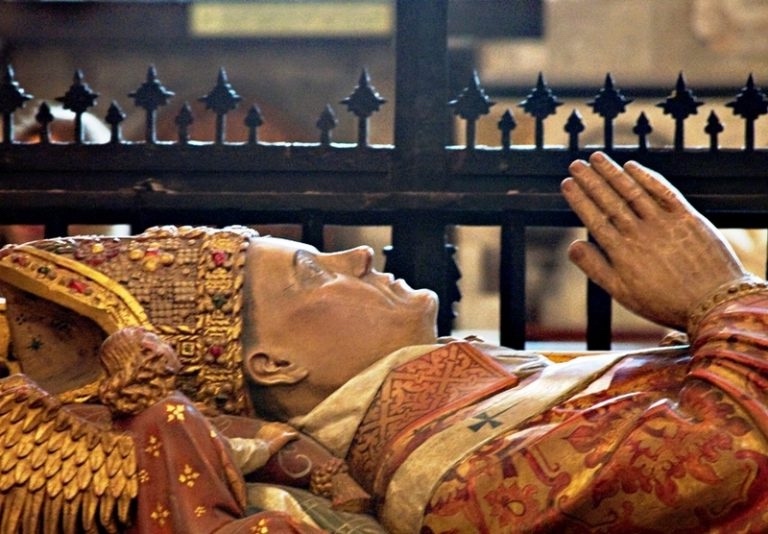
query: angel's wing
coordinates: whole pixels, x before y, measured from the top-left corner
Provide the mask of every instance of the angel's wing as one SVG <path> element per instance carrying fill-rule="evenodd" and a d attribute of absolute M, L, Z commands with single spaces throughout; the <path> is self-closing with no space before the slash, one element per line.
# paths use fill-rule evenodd
<path fill-rule="evenodd" d="M 70 412 L 56 399 L 22 374 L 0 380 L 0 532 L 36 533 L 41 532 L 117 532 L 128 521 L 131 504 L 138 492 L 138 478 L 133 440 L 128 436 L 107 430 Z"/>

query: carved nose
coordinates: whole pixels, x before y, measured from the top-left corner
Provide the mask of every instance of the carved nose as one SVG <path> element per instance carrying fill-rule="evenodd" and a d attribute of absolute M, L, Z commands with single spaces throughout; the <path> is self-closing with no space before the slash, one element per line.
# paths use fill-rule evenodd
<path fill-rule="evenodd" d="M 355 276 L 361 277 L 370 272 L 373 263 L 374 251 L 370 246 L 361 246 L 352 250 L 355 258 Z"/>

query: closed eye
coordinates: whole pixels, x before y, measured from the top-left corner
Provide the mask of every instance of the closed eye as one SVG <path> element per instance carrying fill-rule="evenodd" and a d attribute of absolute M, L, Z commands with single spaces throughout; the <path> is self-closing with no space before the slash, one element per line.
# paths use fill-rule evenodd
<path fill-rule="evenodd" d="M 332 274 L 321 264 L 317 260 L 316 256 L 310 252 L 305 250 L 298 250 L 294 256 L 294 266 L 299 279 L 305 281 L 309 281 L 324 280 L 332 277 Z"/>

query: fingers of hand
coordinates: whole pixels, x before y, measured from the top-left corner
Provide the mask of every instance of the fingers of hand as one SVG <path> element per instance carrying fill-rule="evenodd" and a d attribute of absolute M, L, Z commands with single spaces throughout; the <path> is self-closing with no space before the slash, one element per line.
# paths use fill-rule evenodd
<path fill-rule="evenodd" d="M 658 205 L 656 200 L 636 178 L 632 171 L 638 171 L 637 166 L 647 173 L 652 171 L 640 166 L 634 162 L 630 162 L 622 168 L 602 152 L 595 152 L 590 158 L 590 163 L 605 179 L 633 213 L 641 218 L 647 218 L 655 215 L 658 211 Z"/>
<path fill-rule="evenodd" d="M 634 161 L 630 161 L 625 164 L 624 169 L 628 175 L 638 184 L 640 188 L 646 192 L 649 200 L 642 203 L 643 209 L 648 209 L 651 215 L 650 211 L 655 209 L 657 212 L 659 207 L 667 211 L 672 212 L 679 210 L 693 210 L 679 191 L 662 175 Z"/>
<path fill-rule="evenodd" d="M 561 185 L 561 189 L 565 198 L 573 210 L 588 230 L 602 246 L 607 247 L 613 242 L 619 238 L 619 233 L 614 226 L 614 222 L 604 211 L 600 206 L 595 203 L 591 196 L 587 194 L 578 182 L 573 178 L 566 178 Z"/>
<path fill-rule="evenodd" d="M 605 158 L 592 158 L 597 160 L 597 164 L 589 165 L 581 161 L 574 162 L 570 168 L 573 178 L 579 186 L 601 212 L 603 217 L 622 232 L 626 232 L 630 230 L 637 220 L 637 215 L 629 205 L 618 189 L 614 186 L 614 182 L 625 182 L 629 179 L 615 163 Z"/>

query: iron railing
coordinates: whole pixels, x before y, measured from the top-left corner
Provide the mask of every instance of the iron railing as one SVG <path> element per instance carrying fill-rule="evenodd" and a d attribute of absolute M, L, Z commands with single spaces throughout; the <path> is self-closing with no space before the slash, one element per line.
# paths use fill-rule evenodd
<path fill-rule="evenodd" d="M 656 148 L 649 141 L 653 128 L 645 112 L 639 112 L 634 127 L 636 144 L 617 145 L 613 126 L 631 100 L 608 73 L 599 92 L 587 103 L 602 121 L 603 144 L 584 147 L 579 138 L 586 126 L 583 117 L 574 110 L 560 126 L 552 121 L 562 103 L 541 74 L 518 108 L 491 113 L 494 105 L 475 72 L 459 95 L 447 96 L 445 2 L 401 2 L 397 3 L 396 92 L 394 145 L 373 145 L 368 142 L 370 122 L 385 101 L 364 69 L 349 95 L 318 111 L 316 143 L 263 143 L 258 130 L 265 124 L 257 103 L 252 103 L 241 127 L 247 131 L 246 142 L 229 142 L 225 136 L 227 115 L 244 101 L 221 68 L 211 89 L 201 100 L 216 119 L 211 141 L 192 141 L 188 128 L 195 119 L 187 102 L 178 107 L 176 139 L 157 139 L 157 110 L 171 102 L 173 92 L 162 84 L 159 73 L 150 66 L 143 81 L 125 93 L 146 117 L 143 140 L 126 141 L 121 133 L 126 95 L 115 97 L 103 119 L 112 131 L 109 142 L 95 145 L 84 140 L 80 118 L 102 97 L 90 87 L 83 72 L 77 71 L 69 88 L 43 97 L 49 102 L 57 101 L 76 114 L 73 143 L 52 143 L 46 133 L 53 119 L 46 102 L 35 113 L 43 134 L 39 143 L 19 143 L 14 136 L 15 115 L 30 98 L 11 65 L 6 66 L 0 89 L 3 141 L 0 147 L 0 223 L 43 223 L 49 236 L 63 234 L 69 223 L 129 223 L 137 229 L 156 224 L 236 224 L 291 223 L 303 225 L 303 240 L 322 248 L 325 225 L 391 225 L 392 245 L 387 252 L 387 268 L 416 286 L 433 288 L 441 298 L 440 334 L 451 332 L 454 302 L 460 297 L 452 244 L 446 241 L 446 228 L 463 224 L 501 227 L 500 328 L 502 343 L 516 348 L 525 346 L 525 285 L 526 227 L 580 225 L 559 194 L 559 184 L 573 158 L 584 158 L 598 147 L 622 162 L 633 158 L 668 176 L 704 214 L 721 226 L 765 228 L 768 209 L 768 150 L 755 145 L 757 120 L 768 112 L 768 101 L 750 73 L 745 84 L 736 84 L 732 100 L 727 103 L 744 127 L 743 148 L 723 148 L 718 139 L 725 125 L 713 110 L 706 121 L 707 147 L 686 147 L 685 134 L 690 119 L 703 104 L 680 75 L 668 98 L 657 103 L 674 123 L 674 144 Z M 590 348 L 608 348 L 611 342 L 610 299 L 596 288 L 589 286 L 587 341 Z M 355 142 L 337 142 L 333 137 L 339 105 L 347 108 L 358 124 Z M 535 122 L 534 144 L 515 145 L 516 114 L 529 114 Z M 498 146 L 480 146 L 477 142 L 478 123 L 497 120 Z M 564 140 L 560 145 L 544 144 L 545 127 L 562 129 Z M 454 126 L 451 114 L 459 119 L 466 143 L 458 147 L 450 141 Z"/>

